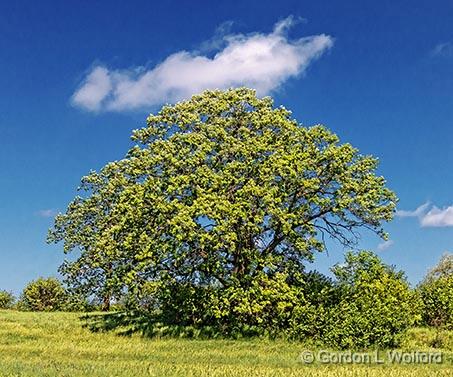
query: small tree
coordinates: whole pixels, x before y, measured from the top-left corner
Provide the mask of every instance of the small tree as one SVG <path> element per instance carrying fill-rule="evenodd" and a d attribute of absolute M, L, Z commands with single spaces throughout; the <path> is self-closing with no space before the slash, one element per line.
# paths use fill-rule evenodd
<path fill-rule="evenodd" d="M 60 309 L 65 302 L 65 290 L 60 281 L 55 278 L 40 278 L 29 283 L 25 288 L 21 296 L 20 303 L 20 307 L 26 310 L 35 311 L 55 311 Z"/>
<path fill-rule="evenodd" d="M 448 328 L 453 328 L 453 254 L 446 253 L 442 257 L 438 264 L 432 269 L 428 273 L 423 281 L 417 289 L 423 302 L 422 315 L 423 320 L 426 325 L 439 327 L 444 326 Z"/>
<path fill-rule="evenodd" d="M 12 308 L 15 302 L 15 298 L 13 294 L 10 292 L 3 290 L 1 290 L 0 293 L 0 309 L 8 309 Z"/>
<path fill-rule="evenodd" d="M 330 308 L 325 320 L 326 325 L 321 336 L 323 340 L 332 345 L 343 348 L 366 348 L 371 346 L 394 347 L 400 343 L 406 330 L 414 324 L 417 319 L 418 308 L 415 294 L 410 288 L 402 271 L 397 271 L 392 267 L 385 265 L 373 252 L 363 251 L 358 253 L 348 252 L 345 257 L 345 263 L 336 265 L 332 270 L 337 279 L 337 285 L 339 302 Z"/>
<path fill-rule="evenodd" d="M 446 252 L 442 256 L 437 265 L 430 270 L 428 272 L 424 280 L 424 283 L 432 282 L 438 279 L 444 278 L 448 278 L 453 276 L 453 253 Z"/>

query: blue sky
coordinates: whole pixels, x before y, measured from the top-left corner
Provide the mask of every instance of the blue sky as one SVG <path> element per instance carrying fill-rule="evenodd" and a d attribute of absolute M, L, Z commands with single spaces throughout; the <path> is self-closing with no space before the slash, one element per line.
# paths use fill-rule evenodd
<path fill-rule="evenodd" d="M 404 269 L 412 283 L 416 283 L 444 252 L 453 250 L 453 65 L 453 2 L 449 1 L 273 1 L 217 1 L 213 8 L 212 2 L 192 1 L 42 1 L 38 2 L 1 1 L 0 9 L 0 288 L 19 292 L 27 281 L 40 276 L 54 275 L 64 257 L 59 246 L 45 245 L 45 237 L 55 212 L 64 211 L 83 175 L 123 156 L 131 145 L 129 138 L 131 131 L 144 125 L 148 113 L 157 111 L 163 102 L 177 100 L 205 86 L 226 86 L 244 83 L 273 96 L 277 104 L 284 104 L 302 124 L 323 123 L 363 153 L 378 156 L 381 162 L 379 171 L 400 199 L 398 217 L 386 226 L 392 241 L 384 245 L 375 237 L 365 234 L 360 247 L 377 250 L 384 260 Z M 332 246 L 328 255 L 319 256 L 315 266 L 324 271 L 341 257 L 343 249 Z"/>

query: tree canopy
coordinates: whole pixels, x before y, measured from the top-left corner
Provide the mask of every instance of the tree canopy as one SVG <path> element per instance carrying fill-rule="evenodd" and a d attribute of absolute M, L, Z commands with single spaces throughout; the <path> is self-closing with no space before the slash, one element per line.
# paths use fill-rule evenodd
<path fill-rule="evenodd" d="M 132 139 L 136 143 L 122 160 L 109 163 L 98 172 L 92 172 L 81 180 L 80 194 L 69 205 L 66 213 L 57 216 L 48 238 L 49 242 L 63 242 L 65 252 L 76 252 L 75 257 L 62 266 L 62 270 L 73 287 L 108 298 L 125 291 L 135 291 L 152 282 L 168 281 L 193 285 L 226 288 L 251 286 L 262 279 L 283 273 L 290 281 L 302 273 L 306 262 L 313 259 L 315 253 L 325 251 L 327 238 L 331 238 L 346 246 L 354 245 L 361 229 L 368 229 L 386 239 L 381 223 L 392 219 L 396 201 L 395 194 L 386 187 L 385 179 L 375 173 L 378 163 L 376 158 L 362 154 L 348 143 L 342 144 L 337 136 L 321 125 L 305 127 L 292 118 L 291 112 L 283 107 L 274 107 L 271 97 L 257 98 L 253 90 L 241 88 L 224 91 L 207 91 L 186 101 L 163 107 L 158 114 L 147 117 L 147 126 L 133 132 Z"/>
<path fill-rule="evenodd" d="M 427 274 L 425 278 L 423 283 L 429 283 L 439 279 L 445 278 L 449 278 L 453 276 L 453 253 L 445 252 L 442 256 L 440 260 Z"/>

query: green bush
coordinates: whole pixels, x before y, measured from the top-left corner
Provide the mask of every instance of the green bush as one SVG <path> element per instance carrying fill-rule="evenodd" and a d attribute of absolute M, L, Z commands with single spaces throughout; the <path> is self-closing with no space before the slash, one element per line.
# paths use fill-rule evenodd
<path fill-rule="evenodd" d="M 29 283 L 25 288 L 21 296 L 19 304 L 19 308 L 23 310 L 38 311 L 54 311 L 62 309 L 66 301 L 66 293 L 60 281 L 54 278 L 40 278 Z"/>
<path fill-rule="evenodd" d="M 394 347 L 400 345 L 406 331 L 418 320 L 419 304 L 418 296 L 410 288 L 403 274 L 386 265 L 373 253 L 364 251 L 359 253 L 348 253 L 344 264 L 335 266 L 333 270 L 336 280 L 332 280 L 317 272 L 303 273 L 268 272 L 260 274 L 246 284 L 221 288 L 211 285 L 197 285 L 175 281 L 165 283 L 149 283 L 143 297 L 133 309 L 145 308 L 150 316 L 139 319 L 148 318 L 152 323 L 145 331 L 149 334 L 176 334 L 180 336 L 221 336 L 233 338 L 255 336 L 282 337 L 298 340 L 308 340 L 342 348 Z"/>
<path fill-rule="evenodd" d="M 424 324 L 429 326 L 444 327 L 449 329 L 453 329 L 453 254 L 446 253 L 442 257 L 438 264 L 431 270 L 428 273 L 422 283 L 418 286 L 417 290 L 423 303 L 422 310 L 422 317 Z"/>
<path fill-rule="evenodd" d="M 1 290 L 0 293 L 0 309 L 8 309 L 12 308 L 15 302 L 15 298 L 13 294 L 10 292 L 3 290 Z"/>
<path fill-rule="evenodd" d="M 307 306 L 302 287 L 298 285 L 288 283 L 288 276 L 282 272 L 269 275 L 263 273 L 257 278 L 252 280 L 249 286 L 244 287 L 238 286 L 219 291 L 219 296 L 209 313 L 224 327 L 223 331 L 235 336 L 243 334 L 244 336 L 267 334 L 271 336 L 283 335 L 293 337 L 294 333 L 293 329 L 297 324 L 297 318 L 303 315 Z"/>
<path fill-rule="evenodd" d="M 128 303 L 128 307 L 133 309 L 142 308 L 149 312 L 156 323 L 161 323 L 176 329 L 181 336 L 187 333 L 188 328 L 196 329 L 203 337 L 211 334 L 234 338 L 267 335 L 272 337 L 281 336 L 292 338 L 299 338 L 310 332 L 315 321 L 315 312 L 304 297 L 304 285 L 291 283 L 285 273 L 261 274 L 258 278 L 252 279 L 247 286 L 236 285 L 226 288 L 222 288 L 210 285 L 197 285 L 173 281 L 165 284 L 157 283 L 147 284 L 145 296 L 135 306 Z"/>
<path fill-rule="evenodd" d="M 424 324 L 437 327 L 444 326 L 449 329 L 453 329 L 453 276 L 445 276 L 434 280 L 423 283 L 417 288 L 423 303 L 422 312 L 422 316 Z"/>
<path fill-rule="evenodd" d="M 450 331 L 444 328 L 422 327 L 414 327 L 408 331 L 408 336 L 404 345 L 405 349 L 414 349 L 439 348 L 443 348 L 447 350 L 453 350 L 453 331 Z"/>
<path fill-rule="evenodd" d="M 399 345 L 403 339 L 406 331 L 417 321 L 418 305 L 417 296 L 410 288 L 402 272 L 398 272 L 386 265 L 372 252 L 363 251 L 356 254 L 350 252 L 346 254 L 345 263 L 334 267 L 333 271 L 337 279 L 337 287 L 339 300 L 336 305 L 329 307 L 320 336 L 323 341 L 333 346 L 343 348 L 367 348 L 372 346 L 385 347 L 394 347 Z"/>
<path fill-rule="evenodd" d="M 82 295 L 70 292 L 66 292 L 64 298 L 64 299 L 59 308 L 59 310 L 69 312 L 88 312 L 93 311 L 100 308 L 95 305 L 89 302 L 87 298 Z"/>
<path fill-rule="evenodd" d="M 165 284 L 159 283 L 148 285 L 149 292 L 155 292 L 151 295 L 154 299 L 147 302 L 148 308 L 157 308 L 159 315 L 159 320 L 167 324 L 183 326 L 205 326 L 211 323 L 210 319 L 212 307 L 215 301 L 215 288 L 187 283 L 172 281 Z"/>

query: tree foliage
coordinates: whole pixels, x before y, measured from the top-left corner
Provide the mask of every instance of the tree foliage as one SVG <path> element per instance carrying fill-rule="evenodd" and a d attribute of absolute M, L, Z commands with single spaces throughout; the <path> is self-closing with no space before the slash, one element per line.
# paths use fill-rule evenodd
<path fill-rule="evenodd" d="M 427 283 L 432 282 L 438 279 L 447 278 L 453 276 L 453 253 L 446 252 L 442 256 L 437 265 L 432 268 L 427 274 L 425 278 L 423 283 Z"/>
<path fill-rule="evenodd" d="M 325 248 L 323 240 L 329 236 L 346 245 L 353 244 L 359 228 L 367 228 L 385 237 L 380 223 L 392 219 L 396 198 L 385 186 L 384 178 L 376 175 L 377 159 L 361 154 L 349 144 L 340 144 L 338 137 L 322 126 L 304 127 L 291 118 L 291 112 L 282 107 L 275 108 L 270 98 L 259 99 L 251 89 L 237 89 L 226 91 L 209 91 L 173 106 L 166 106 L 156 115 L 148 116 L 146 128 L 134 131 L 133 140 L 137 142 L 124 159 L 107 164 L 100 172 L 93 172 L 82 179 L 81 194 L 70 204 L 66 213 L 58 216 L 49 235 L 49 242 L 63 241 L 65 252 L 79 250 L 78 259 L 65 264 L 62 270 L 70 280 L 101 294 L 115 294 L 144 282 L 166 279 L 203 284 L 216 284 L 224 287 L 249 285 L 264 274 L 291 270 L 300 271 L 306 261 Z"/>
<path fill-rule="evenodd" d="M 3 290 L 0 290 L 0 309 L 8 309 L 12 308 L 16 300 L 14 296 L 11 292 Z"/>
<path fill-rule="evenodd" d="M 424 323 L 431 326 L 444 326 L 451 329 L 453 328 L 453 254 L 446 253 L 442 257 L 438 264 L 429 272 L 421 284 L 417 288 L 423 303 L 422 314 Z"/>
<path fill-rule="evenodd" d="M 24 289 L 18 304 L 20 309 L 34 311 L 56 311 L 62 309 L 66 300 L 65 290 L 59 280 L 55 278 L 39 278 L 29 283 Z"/>
<path fill-rule="evenodd" d="M 235 318 L 250 324 L 268 323 L 271 328 L 275 316 L 290 318 L 296 300 L 303 300 L 301 289 L 305 264 L 313 259 L 315 253 L 324 251 L 326 238 L 331 238 L 348 247 L 355 244 L 360 229 L 368 229 L 386 239 L 381 223 L 392 219 L 397 198 L 385 185 L 384 178 L 376 174 L 377 159 L 361 154 L 349 144 L 341 144 L 337 136 L 322 126 L 305 127 L 298 123 L 284 107 L 274 107 L 271 97 L 257 98 L 254 91 L 242 88 L 225 91 L 208 91 L 172 106 L 164 106 L 158 114 L 148 116 L 146 127 L 133 132 L 132 139 L 137 143 L 122 160 L 113 162 L 83 178 L 79 195 L 71 202 L 65 214 L 57 215 L 48 242 L 63 242 L 65 253 L 74 252 L 76 256 L 62 266 L 61 271 L 74 289 L 108 300 L 126 295 L 137 302 L 147 301 L 150 306 L 162 310 L 176 322 L 227 322 Z M 169 296 L 179 304 L 171 310 L 162 298 Z M 154 298 L 144 297 L 152 285 Z M 218 309 L 204 312 L 206 306 Z M 209 319 L 202 313 L 212 313 Z"/>
<path fill-rule="evenodd" d="M 326 342 L 340 348 L 365 348 L 375 345 L 382 347 L 394 347 L 400 344 L 405 333 L 418 319 L 419 305 L 416 294 L 411 290 L 402 271 L 397 271 L 392 267 L 384 264 L 375 253 L 367 251 L 357 253 L 347 252 L 344 264 L 335 265 L 332 270 L 336 278 L 337 303 L 328 307 L 324 320 L 325 324 L 322 329 L 321 338 Z"/>

